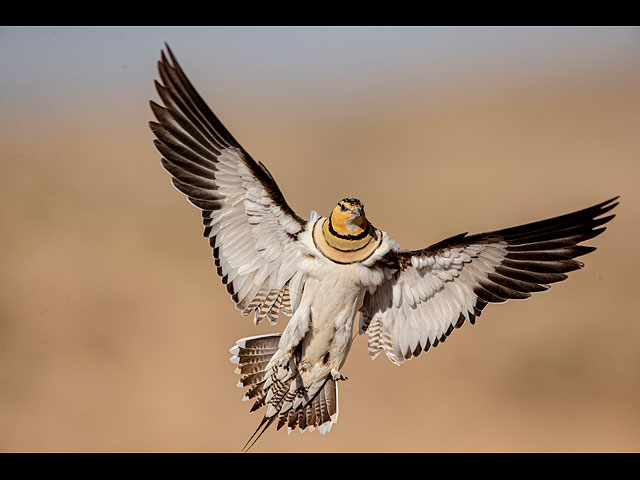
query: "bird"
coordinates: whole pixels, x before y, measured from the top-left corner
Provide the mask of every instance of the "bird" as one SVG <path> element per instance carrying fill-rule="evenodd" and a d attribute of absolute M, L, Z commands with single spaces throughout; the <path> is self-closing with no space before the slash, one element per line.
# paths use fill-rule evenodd
<path fill-rule="evenodd" d="M 567 278 L 567 273 L 585 266 L 578 258 L 596 249 L 580 244 L 601 234 L 615 214 L 608 214 L 618 203 L 618 196 L 575 212 L 509 228 L 477 234 L 460 233 L 418 250 L 401 249 L 397 242 L 367 219 L 363 202 L 351 197 L 341 199 L 326 217 L 312 210 L 305 220 L 290 207 L 271 173 L 237 142 L 192 85 L 167 43 L 157 63 L 160 80 L 154 83 L 162 104 L 149 101 L 156 120 L 149 123 L 162 166 L 170 175 L 173 186 L 201 211 L 204 231 L 212 250 L 216 271 L 241 316 L 252 316 L 256 326 L 266 320 L 274 326 L 282 314 L 290 319 L 282 332 L 241 338 L 230 348 L 231 361 L 240 377 L 238 386 L 246 389 L 243 400 L 253 400 L 251 412 L 261 410 L 264 416 L 242 450 L 248 450 L 274 422 L 279 429 L 328 432 L 338 419 L 338 384 L 348 379 L 341 372 L 356 334 L 367 335 L 368 354 L 375 359 L 381 352 L 397 366 L 436 347 L 466 323 L 474 324 L 488 304 L 526 299 Z"/>

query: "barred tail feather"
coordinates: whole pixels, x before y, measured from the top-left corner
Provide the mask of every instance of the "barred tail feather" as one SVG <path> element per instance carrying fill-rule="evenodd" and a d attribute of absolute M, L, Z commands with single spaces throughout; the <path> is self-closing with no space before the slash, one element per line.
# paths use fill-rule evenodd
<path fill-rule="evenodd" d="M 229 351 L 232 355 L 230 362 L 237 365 L 235 372 L 241 375 L 240 381 L 236 385 L 241 388 L 248 387 L 247 391 L 241 401 L 247 401 L 255 398 L 256 400 L 250 412 L 252 412 L 265 405 L 265 401 L 266 393 L 263 386 L 266 375 L 266 367 L 274 354 L 278 348 L 278 343 L 280 339 L 280 334 L 272 334 L 241 338 L 236 343 Z"/>
<path fill-rule="evenodd" d="M 336 382 L 332 379 L 328 379 L 312 401 L 304 406 L 294 410 L 279 414 L 279 422 L 277 426 L 278 431 L 286 422 L 289 435 L 297 426 L 300 433 L 304 433 L 308 428 L 311 432 L 317 427 L 319 432 L 323 435 L 331 430 L 332 425 L 336 423 L 338 419 L 338 387 Z"/>
<path fill-rule="evenodd" d="M 259 426 L 247 442 L 243 450 L 248 450 L 277 419 L 277 431 L 287 424 L 289 434 L 297 427 L 301 433 L 307 430 L 312 431 L 316 428 L 323 434 L 331 430 L 332 425 L 338 421 L 338 389 L 335 381 L 329 378 L 311 390 L 305 388 L 295 365 L 292 365 L 291 374 L 277 365 L 267 372 L 266 368 L 273 355 L 278 349 L 280 334 L 271 334 L 244 338 L 237 341 L 235 345 L 229 350 L 232 355 L 230 362 L 238 366 L 235 371 L 242 376 L 236 386 L 247 389 L 242 401 L 255 400 L 251 412 L 266 406 L 266 412 Z"/>

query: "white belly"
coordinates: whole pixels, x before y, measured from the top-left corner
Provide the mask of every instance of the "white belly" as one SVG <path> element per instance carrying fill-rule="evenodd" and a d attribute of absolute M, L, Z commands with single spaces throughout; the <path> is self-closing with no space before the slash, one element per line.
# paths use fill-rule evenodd
<path fill-rule="evenodd" d="M 309 312 L 309 328 L 302 342 L 302 360 L 313 365 L 326 364 L 329 368 L 340 369 L 345 361 L 352 343 L 354 321 L 363 302 L 365 288 L 353 275 L 349 275 L 350 271 L 340 266 L 335 266 L 332 274 L 314 278 L 309 278 L 305 284 L 305 288 L 301 303 L 301 307 Z"/>

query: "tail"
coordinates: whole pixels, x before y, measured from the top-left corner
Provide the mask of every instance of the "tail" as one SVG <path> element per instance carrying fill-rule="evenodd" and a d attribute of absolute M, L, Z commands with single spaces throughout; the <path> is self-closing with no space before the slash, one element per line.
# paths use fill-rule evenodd
<path fill-rule="evenodd" d="M 241 375 L 238 387 L 247 388 L 243 401 L 255 400 L 250 412 L 255 411 L 266 405 L 267 410 L 260 424 L 243 449 L 247 451 L 277 418 L 277 431 L 287 424 L 289 434 L 297 427 L 301 433 L 307 430 L 312 431 L 316 428 L 323 434 L 329 431 L 338 418 L 338 391 L 336 382 L 329 377 L 316 387 L 305 386 L 300 375 L 297 371 L 295 358 L 291 369 L 287 371 L 280 367 L 274 367 L 268 372 L 264 369 L 278 349 L 280 334 L 271 334 L 244 338 L 237 341 L 235 346 L 230 349 L 232 356 L 230 361 L 237 365 L 236 372 Z"/>

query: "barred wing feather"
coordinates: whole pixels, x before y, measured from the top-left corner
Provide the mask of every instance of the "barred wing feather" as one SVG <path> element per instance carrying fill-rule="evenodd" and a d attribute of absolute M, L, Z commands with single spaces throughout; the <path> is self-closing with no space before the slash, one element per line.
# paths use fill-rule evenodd
<path fill-rule="evenodd" d="M 390 252 L 384 260 L 386 268 L 390 270 L 390 279 L 365 297 L 360 327 L 361 333 L 368 332 L 369 354 L 374 358 L 383 350 L 392 362 L 399 364 L 446 340 L 453 330 L 460 327 L 467 321 L 473 324 L 488 303 L 504 303 L 510 299 L 527 299 L 534 292 L 548 290 L 549 284 L 565 280 L 568 272 L 581 268 L 583 264 L 575 258 L 595 250 L 595 247 L 577 245 L 602 233 L 606 229 L 602 226 L 616 215 L 602 216 L 617 205 L 616 198 L 580 211 L 546 220 L 492 232 L 469 236 L 465 233 L 449 238 L 422 250 Z"/>
<path fill-rule="evenodd" d="M 163 106 L 151 101 L 151 107 L 158 122 L 150 122 L 150 127 L 157 138 L 154 142 L 162 157 L 162 165 L 171 174 L 173 185 L 187 197 L 188 201 L 201 210 L 204 227 L 204 236 L 209 238 L 218 273 L 237 307 L 245 316 L 254 311 L 256 324 L 266 318 L 275 324 L 280 311 L 290 316 L 293 310 L 291 299 L 298 292 L 290 292 L 289 285 L 297 270 L 296 266 L 300 255 L 297 246 L 297 235 L 307 224 L 289 207 L 275 181 L 264 165 L 254 160 L 238 143 L 208 107 L 187 78 L 167 45 L 169 61 L 163 51 L 158 67 L 161 82 L 155 82 Z"/>

